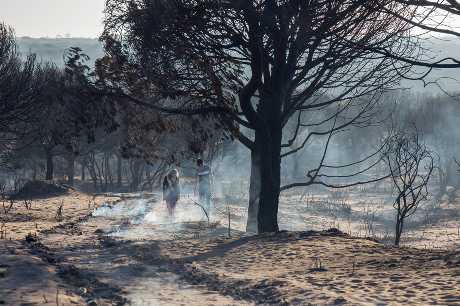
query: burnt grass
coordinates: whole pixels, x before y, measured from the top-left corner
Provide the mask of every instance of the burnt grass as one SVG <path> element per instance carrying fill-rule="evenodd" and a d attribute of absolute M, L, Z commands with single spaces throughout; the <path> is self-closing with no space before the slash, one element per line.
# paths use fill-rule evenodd
<path fill-rule="evenodd" d="M 59 278 L 65 283 L 71 286 L 73 292 L 83 298 L 90 305 L 98 305 L 93 301 L 101 298 L 110 301 L 114 305 L 124 305 L 128 302 L 122 295 L 123 291 L 119 288 L 102 282 L 97 279 L 96 275 L 88 271 L 83 271 L 72 265 L 66 264 L 60 256 L 52 251 L 45 245 L 41 242 L 39 236 L 28 234 L 22 242 L 28 249 L 30 254 L 37 256 L 49 264 L 53 265 L 57 270 Z M 72 222 L 65 224 L 61 224 L 50 230 L 42 232 L 44 234 L 49 234 L 61 229 L 65 229 L 69 232 L 81 236 L 81 232 L 78 228 L 78 222 L 83 222 L 86 218 L 82 218 L 76 222 Z"/>

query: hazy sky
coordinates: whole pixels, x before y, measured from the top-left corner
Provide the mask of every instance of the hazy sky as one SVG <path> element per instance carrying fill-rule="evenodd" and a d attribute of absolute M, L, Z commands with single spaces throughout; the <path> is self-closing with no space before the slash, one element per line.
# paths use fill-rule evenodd
<path fill-rule="evenodd" d="M 54 37 L 61 35 L 69 34 L 74 37 L 98 37 L 102 30 L 102 24 L 104 4 L 105 0 L 0 0 L 0 20 L 14 27 L 17 36 L 45 37 Z"/>
<path fill-rule="evenodd" d="M 16 32 L 17 36 L 46 37 L 54 37 L 68 34 L 74 37 L 98 37 L 102 30 L 102 24 L 104 4 L 105 0 L 0 0 L 0 20 L 14 27 Z M 456 21 L 451 23 L 456 26 L 460 26 L 460 18 L 456 16 Z"/>

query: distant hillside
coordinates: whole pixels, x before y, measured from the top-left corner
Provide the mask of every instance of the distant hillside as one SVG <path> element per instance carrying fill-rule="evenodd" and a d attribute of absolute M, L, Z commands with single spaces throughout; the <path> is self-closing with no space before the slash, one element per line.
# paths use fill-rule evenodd
<path fill-rule="evenodd" d="M 37 54 L 42 61 L 51 61 L 62 67 L 63 63 L 63 54 L 66 49 L 70 47 L 80 47 L 93 61 L 103 56 L 103 49 L 101 44 L 97 39 L 81 38 L 35 38 L 23 37 L 18 39 L 19 48 L 22 54 L 25 55 L 31 52 Z M 460 92 L 460 83 L 455 80 L 460 80 L 460 69 L 446 69 L 444 70 L 434 70 L 428 79 L 430 81 L 442 79 L 440 82 L 444 88 L 452 92 Z M 453 39 L 447 41 L 436 39 L 431 39 L 426 46 L 431 49 L 439 56 L 447 56 L 458 57 L 458 50 L 460 50 L 460 39 Z M 424 88 L 422 82 L 407 81 L 403 81 L 402 86 L 410 88 L 415 91 L 433 94 L 438 94 L 442 92 L 434 85 Z M 423 69 L 418 69 L 419 72 L 426 71 Z"/>
<path fill-rule="evenodd" d="M 18 46 L 21 53 L 24 55 L 31 53 L 36 53 L 41 61 L 50 61 L 55 63 L 56 65 L 61 66 L 64 64 L 63 59 L 63 55 L 65 50 L 71 47 L 79 47 L 90 57 L 92 62 L 104 55 L 101 43 L 97 39 L 83 38 L 36 38 L 22 37 L 17 39 Z"/>

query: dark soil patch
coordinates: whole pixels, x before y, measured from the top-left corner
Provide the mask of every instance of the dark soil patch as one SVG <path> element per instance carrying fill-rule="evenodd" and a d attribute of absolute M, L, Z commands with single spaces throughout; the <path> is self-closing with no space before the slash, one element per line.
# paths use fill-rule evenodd
<path fill-rule="evenodd" d="M 123 295 L 122 289 L 102 282 L 92 273 L 88 271 L 83 271 L 72 265 L 66 264 L 60 256 L 52 251 L 40 241 L 40 238 L 36 235 L 28 234 L 23 242 L 31 254 L 37 256 L 46 262 L 56 267 L 60 278 L 73 288 L 74 293 L 79 295 L 87 301 L 88 305 L 95 305 L 94 300 L 103 299 L 107 301 L 112 305 L 120 306 L 126 304 L 127 302 Z M 47 233 L 63 231 L 78 235 L 82 232 L 78 229 L 78 224 L 74 222 L 58 225 Z M 80 222 L 89 217 L 79 219 Z"/>
<path fill-rule="evenodd" d="M 58 196 L 66 193 L 68 190 L 67 188 L 54 184 L 42 181 L 30 181 L 25 184 L 21 190 L 9 197 L 14 200 L 31 199 L 35 199 L 46 198 L 54 196 Z"/>

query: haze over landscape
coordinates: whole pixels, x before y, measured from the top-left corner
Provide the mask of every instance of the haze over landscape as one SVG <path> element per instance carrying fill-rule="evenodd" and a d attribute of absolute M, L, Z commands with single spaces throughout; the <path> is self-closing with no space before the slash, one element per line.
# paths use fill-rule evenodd
<path fill-rule="evenodd" d="M 24 0 L 2 0 L 0 4 L 0 11 L 2 15 L 3 22 L 13 26 L 19 39 L 18 44 L 21 52 L 25 54 L 32 52 L 36 53 L 45 61 L 52 61 L 59 65 L 63 65 L 62 53 L 67 48 L 74 46 L 79 46 L 94 60 L 102 56 L 103 50 L 102 46 L 97 40 L 103 29 L 103 18 L 104 0 L 81 0 L 77 1 L 65 0 L 42 0 L 38 1 Z M 442 39 L 432 39 L 435 52 L 439 52 L 445 56 L 454 56 L 460 48 L 460 40 L 449 36 Z M 430 76 L 430 80 L 436 80 L 442 77 L 459 79 L 460 73 L 450 70 L 444 70 L 440 72 L 435 72 Z M 440 93 L 439 89 L 434 86 L 428 89 L 424 88 L 422 82 L 412 82 L 403 85 L 412 88 L 416 91 Z M 445 89 L 451 91 L 458 87 L 458 81 L 444 79 L 441 83 Z M 453 16 L 448 19 L 448 24 L 454 28 L 460 27 L 460 17 Z M 81 40 L 77 38 L 90 38 L 94 40 Z"/>
<path fill-rule="evenodd" d="M 233 1 L 199 0 L 0 0 L 0 305 L 454 305 L 460 305 L 460 0 L 378 0 L 255 0 Z"/>

